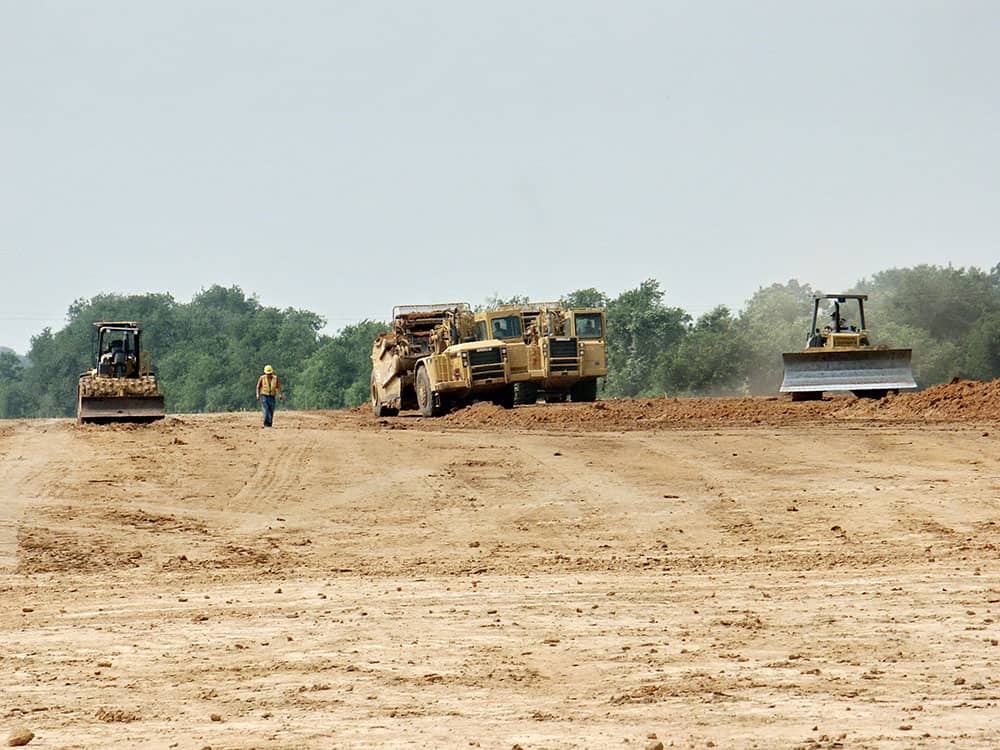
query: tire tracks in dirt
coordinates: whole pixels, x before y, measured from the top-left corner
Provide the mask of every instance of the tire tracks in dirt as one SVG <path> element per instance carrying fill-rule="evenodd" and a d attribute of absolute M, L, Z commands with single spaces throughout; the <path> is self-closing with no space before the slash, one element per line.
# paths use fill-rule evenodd
<path fill-rule="evenodd" d="M 302 482 L 308 472 L 308 466 L 320 440 L 314 431 L 302 430 L 295 433 L 285 431 L 279 439 L 261 441 L 258 452 L 258 460 L 245 484 L 227 503 L 227 510 L 237 510 L 241 507 L 252 507 L 257 511 L 268 509 L 279 509 L 301 499 L 303 487 Z"/>

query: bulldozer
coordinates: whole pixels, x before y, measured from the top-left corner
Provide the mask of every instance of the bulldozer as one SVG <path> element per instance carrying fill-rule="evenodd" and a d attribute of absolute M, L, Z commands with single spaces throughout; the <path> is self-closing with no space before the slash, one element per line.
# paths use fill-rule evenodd
<path fill-rule="evenodd" d="M 481 341 L 490 338 L 501 340 L 508 345 L 512 381 L 517 405 L 534 403 L 540 395 L 548 402 L 564 401 L 568 397 L 575 401 L 595 401 L 597 394 L 597 378 L 607 375 L 604 338 L 606 325 L 604 311 L 599 309 L 563 309 L 558 302 L 539 302 L 500 306 L 496 309 L 478 313 L 476 317 L 476 334 Z"/>
<path fill-rule="evenodd" d="M 94 323 L 95 335 L 94 368 L 79 375 L 77 419 L 79 423 L 149 422 L 164 418 L 164 399 L 159 390 L 156 376 L 152 370 L 150 353 L 141 347 L 141 328 L 137 322 L 115 322 L 102 321 Z"/>
<path fill-rule="evenodd" d="M 422 416 L 434 417 L 477 400 L 489 400 L 506 408 L 513 407 L 514 395 L 510 377 L 509 348 L 504 342 L 496 340 L 477 341 L 473 314 L 468 303 L 446 303 L 442 304 L 397 306 L 393 310 L 393 331 L 377 335 L 372 347 L 371 403 L 375 416 L 394 416 L 404 409 L 418 409 Z"/>
<path fill-rule="evenodd" d="M 890 392 L 918 388 L 911 370 L 911 349 L 894 349 L 871 345 L 865 321 L 864 304 L 869 296 L 860 294 L 814 295 L 812 322 L 804 351 L 783 354 L 784 374 L 780 392 L 791 393 L 793 401 L 821 399 L 824 392 L 851 392 L 860 398 L 881 398 Z M 820 328 L 821 308 L 829 311 L 829 322 Z"/>

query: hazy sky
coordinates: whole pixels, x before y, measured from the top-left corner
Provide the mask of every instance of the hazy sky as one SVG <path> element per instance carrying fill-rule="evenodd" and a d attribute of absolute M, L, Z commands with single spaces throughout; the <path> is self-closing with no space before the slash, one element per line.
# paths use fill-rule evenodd
<path fill-rule="evenodd" d="M 591 285 L 614 295 L 651 277 L 661 280 L 669 301 L 697 315 L 722 302 L 736 309 L 760 286 L 795 278 L 832 292 L 882 268 L 930 263 L 988 268 L 1000 261 L 1000 1 L 720 2 L 537 0 L 258 1 L 0 0 L 0 343 L 21 352 L 43 326 L 61 327 L 71 301 L 101 293 L 167 292 L 183 302 L 210 284 L 238 285 L 267 305 L 307 308 L 328 317 L 330 332 L 361 318 L 386 319 L 393 305 L 523 294 L 542 300 Z"/>

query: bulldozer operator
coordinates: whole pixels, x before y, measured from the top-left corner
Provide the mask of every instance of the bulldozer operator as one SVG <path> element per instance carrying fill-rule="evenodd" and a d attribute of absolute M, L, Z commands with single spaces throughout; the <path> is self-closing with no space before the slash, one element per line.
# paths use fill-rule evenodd
<path fill-rule="evenodd" d="M 858 329 L 853 325 L 849 325 L 846 319 L 838 315 L 838 311 L 835 311 L 830 314 L 831 322 L 824 327 L 827 332 L 838 332 L 836 333 L 847 331 L 854 332 Z"/>
<path fill-rule="evenodd" d="M 134 362 L 134 358 L 127 355 L 121 340 L 112 340 L 109 344 L 108 349 L 100 356 L 100 372 L 118 378 L 126 377 L 132 374 Z"/>

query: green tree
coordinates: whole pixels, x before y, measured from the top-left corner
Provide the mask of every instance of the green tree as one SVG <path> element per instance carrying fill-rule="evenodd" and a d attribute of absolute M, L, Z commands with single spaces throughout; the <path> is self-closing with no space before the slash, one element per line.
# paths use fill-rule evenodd
<path fill-rule="evenodd" d="M 476 306 L 475 311 L 489 310 L 493 310 L 505 305 L 517 305 L 530 303 L 530 298 L 526 295 L 513 295 L 508 298 L 504 298 L 494 293 L 492 296 L 488 297 L 482 305 Z"/>
<path fill-rule="evenodd" d="M 962 374 L 966 377 L 985 381 L 1000 377 L 1000 312 L 992 312 L 979 320 L 966 336 L 962 365 Z"/>
<path fill-rule="evenodd" d="M 189 303 L 178 303 L 168 294 L 121 295 L 109 294 L 74 301 L 68 309 L 66 326 L 57 331 L 47 328 L 34 337 L 25 361 L 8 350 L 0 350 L 0 417 L 73 415 L 78 376 L 95 362 L 95 320 L 139 321 L 170 411 L 227 411 L 254 408 L 253 386 L 264 364 L 272 364 L 281 375 L 289 408 L 338 408 L 354 406 L 369 398 L 371 342 L 387 326 L 370 320 L 347 326 L 333 337 L 319 334 L 325 320 L 311 311 L 265 306 L 236 286 L 215 285 L 199 291 Z M 774 394 L 781 380 L 781 353 L 804 349 L 811 321 L 813 288 L 796 280 L 759 288 L 736 317 L 726 307 L 717 307 L 694 322 L 682 308 L 668 306 L 658 281 L 650 279 L 612 299 L 595 287 L 568 292 L 561 301 L 564 306 L 605 308 L 608 322 L 608 376 L 604 393 L 614 396 L 739 393 Z M 873 343 L 913 349 L 913 369 L 919 384 L 926 387 L 957 375 L 985 380 L 1000 377 L 1000 262 L 988 271 L 928 265 L 885 270 L 859 282 L 855 290 L 869 293 L 867 324 Z M 527 302 L 527 296 L 494 297 L 488 299 L 485 306 Z"/>
<path fill-rule="evenodd" d="M 919 386 L 924 387 L 939 383 L 947 382 L 953 378 L 962 374 L 961 343 L 952 341 L 940 341 L 934 338 L 925 330 L 912 326 L 887 321 L 879 327 L 879 339 L 874 339 L 875 344 L 881 341 L 895 349 L 908 348 L 912 350 L 911 365 L 914 377 Z"/>
<path fill-rule="evenodd" d="M 739 322 L 725 306 L 719 306 L 702 316 L 677 343 L 662 354 L 657 365 L 656 379 L 660 389 L 667 395 L 741 395 L 746 389 L 746 362 L 749 349 L 748 341 L 742 334 Z"/>
<path fill-rule="evenodd" d="M 0 351 L 0 382 L 19 382 L 23 376 L 23 365 L 20 358 L 13 351 L 5 350 Z"/>
<path fill-rule="evenodd" d="M 664 293 L 656 280 L 648 279 L 634 289 L 626 291 L 607 303 L 607 358 L 609 372 L 605 392 L 613 396 L 634 396 L 655 393 L 654 370 L 661 353 L 677 343 L 685 334 L 691 317 L 681 308 L 667 306 L 663 303 Z"/>
<path fill-rule="evenodd" d="M 64 417 L 74 415 L 77 383 L 80 373 L 89 368 L 89 336 L 78 342 L 73 342 L 65 329 L 54 335 L 50 328 L 46 328 L 32 339 L 28 357 L 33 365 L 25 371 L 24 381 L 35 395 L 36 410 L 31 416 L 48 417 Z"/>
<path fill-rule="evenodd" d="M 27 385 L 22 382 L 0 381 L 0 419 L 30 417 L 35 415 L 38 410 L 37 400 Z"/>
<path fill-rule="evenodd" d="M 359 323 L 347 326 L 334 337 L 326 339 L 305 362 L 299 377 L 300 389 L 298 401 L 302 408 L 317 409 L 333 409 L 357 406 L 367 401 L 370 395 L 371 362 L 370 355 L 373 342 L 379 333 L 390 330 L 385 323 L 366 320 Z"/>
<path fill-rule="evenodd" d="M 562 297 L 560 301 L 563 307 L 568 308 L 604 308 L 608 305 L 609 299 L 606 294 L 594 288 L 574 290 Z"/>
<path fill-rule="evenodd" d="M 763 395 L 776 393 L 781 383 L 783 371 L 782 356 L 783 352 L 798 351 L 805 347 L 811 323 L 814 289 L 793 279 L 783 284 L 774 284 L 757 290 L 739 315 L 735 333 L 744 339 L 744 374 L 749 393 Z"/>
<path fill-rule="evenodd" d="M 1000 319 L 1000 263 L 987 273 L 977 268 L 959 268 L 928 265 L 886 270 L 860 282 L 859 287 L 871 295 L 867 305 L 869 330 L 875 343 L 883 343 L 896 348 L 913 348 L 913 370 L 918 383 L 923 387 L 946 381 L 955 376 L 989 380 L 1000 376 L 1000 344 L 997 332 Z"/>
<path fill-rule="evenodd" d="M 36 404 L 28 387 L 24 382 L 24 368 L 21 358 L 11 350 L 3 349 L 0 353 L 0 418 L 14 418 L 30 416 L 36 408 Z"/>
<path fill-rule="evenodd" d="M 290 406 L 295 406 L 295 380 L 298 370 L 319 345 L 323 318 L 309 311 L 265 307 L 237 287 L 216 286 L 201 291 L 187 304 L 178 304 L 168 295 L 101 295 L 89 300 L 77 300 L 69 307 L 67 326 L 55 333 L 47 329 L 33 339 L 29 357 L 33 366 L 25 371 L 25 382 L 35 396 L 32 407 L 34 416 L 69 416 L 75 412 L 76 383 L 81 372 L 92 367 L 95 360 L 95 321 L 133 321 L 142 324 L 144 349 L 151 353 L 169 411 L 225 411 L 254 408 L 254 382 L 265 362 L 273 364 L 281 373 Z"/>
<path fill-rule="evenodd" d="M 996 278 L 976 268 L 959 268 L 921 265 L 911 268 L 895 268 L 880 272 L 858 283 L 859 289 L 872 295 L 867 306 L 871 313 L 870 330 L 875 330 L 885 321 L 922 329 L 936 340 L 957 342 L 964 338 L 984 316 L 1000 310 L 1000 296 L 996 293 Z"/>

